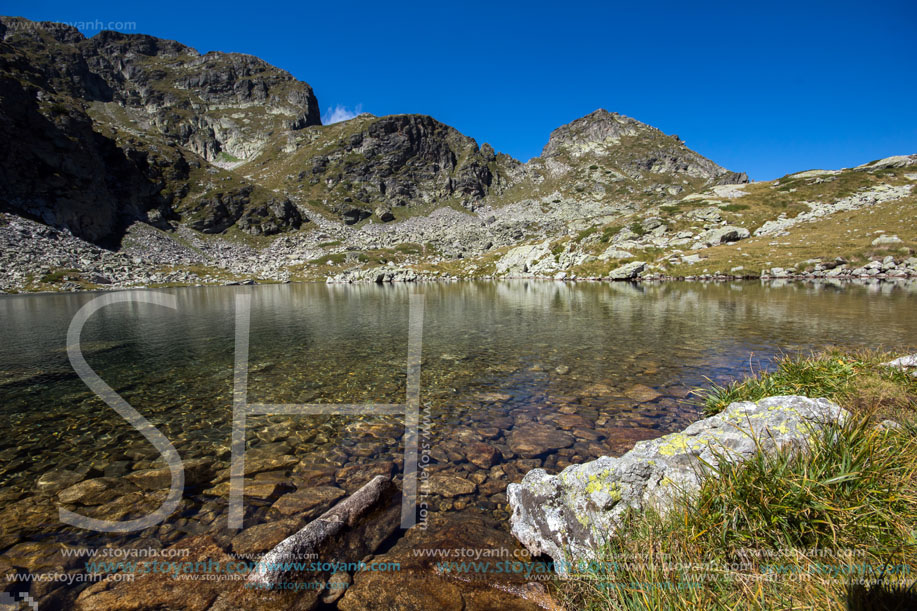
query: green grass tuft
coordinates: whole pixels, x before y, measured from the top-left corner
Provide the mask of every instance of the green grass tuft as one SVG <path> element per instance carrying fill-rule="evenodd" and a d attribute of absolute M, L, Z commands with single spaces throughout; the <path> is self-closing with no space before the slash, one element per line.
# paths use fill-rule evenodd
<path fill-rule="evenodd" d="M 894 355 L 865 351 L 853 353 L 831 350 L 808 356 L 785 356 L 776 360 L 776 370 L 759 374 L 723 385 L 712 384 L 710 388 L 695 392 L 702 399 L 705 416 L 715 415 L 734 401 L 756 401 L 765 397 L 780 395 L 798 395 L 827 398 L 856 411 L 871 407 L 882 408 L 885 412 L 917 409 L 914 399 L 917 394 L 917 379 L 900 370 L 884 367 L 882 363 L 892 359 Z M 885 413 L 889 417 L 895 414 Z"/>
<path fill-rule="evenodd" d="M 878 352 L 847 353 L 834 350 L 806 357 L 783 357 L 775 370 L 732 385 L 715 387 L 706 398 L 712 412 L 724 401 L 754 399 L 773 392 L 827 396 L 853 412 L 846 423 L 823 428 L 804 448 L 758 453 L 739 466 L 724 459 L 708 475 L 695 499 L 678 499 L 673 509 L 663 516 L 654 510 L 630 511 L 598 554 L 600 562 L 555 584 L 566 608 L 594 610 L 657 609 L 911 609 L 917 598 L 917 420 L 914 409 L 917 398 L 917 378 L 880 366 L 895 356 Z M 874 416 L 891 406 L 876 401 L 894 395 L 900 429 L 877 429 Z M 858 579 L 872 579 L 876 583 L 861 585 Z"/>

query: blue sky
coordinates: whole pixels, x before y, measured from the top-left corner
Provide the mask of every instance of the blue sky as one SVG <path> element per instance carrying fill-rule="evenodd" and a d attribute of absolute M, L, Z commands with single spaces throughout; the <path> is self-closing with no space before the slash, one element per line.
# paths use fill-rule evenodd
<path fill-rule="evenodd" d="M 339 106 L 378 114 L 425 113 L 522 160 L 538 155 L 554 128 L 603 106 L 681 136 L 692 148 L 724 166 L 762 180 L 805 169 L 846 167 L 894 154 L 917 153 L 917 4 L 910 0 L 859 2 L 705 2 L 395 2 L 157 2 L 142 3 L 6 0 L 0 8 L 3 14 L 67 22 L 134 22 L 121 28 L 177 40 L 199 49 L 251 53 L 312 84 L 324 114 Z"/>

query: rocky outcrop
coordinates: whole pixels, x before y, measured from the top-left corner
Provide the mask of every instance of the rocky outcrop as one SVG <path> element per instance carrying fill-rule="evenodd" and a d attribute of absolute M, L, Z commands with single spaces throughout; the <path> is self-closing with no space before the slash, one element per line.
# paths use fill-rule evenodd
<path fill-rule="evenodd" d="M 692 246 L 694 250 L 738 241 L 750 237 L 750 232 L 746 229 L 742 227 L 730 226 L 724 226 L 708 230 L 697 237 L 698 241 Z"/>
<path fill-rule="evenodd" d="M 121 147 L 113 139 L 94 131 L 92 122 L 79 103 L 55 93 L 46 77 L 26 55 L 10 45 L 0 42 L 0 138 L 4 143 L 0 158 L 0 210 L 11 211 L 69 231 L 87 240 L 97 242 L 113 238 L 128 223 L 137 219 L 163 221 L 171 217 L 172 196 L 163 192 L 164 183 L 187 181 L 190 169 L 187 159 L 178 150 L 149 150 L 130 142 Z"/>
<path fill-rule="evenodd" d="M 55 93 L 99 103 L 93 117 L 102 120 L 114 112 L 122 114 L 133 129 L 158 133 L 212 162 L 223 152 L 239 158 L 249 158 L 263 145 L 274 131 L 293 130 L 320 123 L 318 103 L 309 85 L 253 56 L 233 53 L 210 52 L 204 55 L 182 44 L 145 35 L 103 31 L 88 40 L 74 28 L 60 24 L 3 17 L 0 21 L 0 34 L 4 41 L 28 55 Z"/>
<path fill-rule="evenodd" d="M 247 186 L 232 191 L 220 192 L 200 198 L 187 210 L 188 226 L 203 233 L 222 233 L 235 224 L 243 231 L 252 235 L 272 235 L 289 228 L 298 229 L 306 219 L 288 199 L 280 199 L 268 197 L 264 203 L 254 204 L 253 194 L 256 190 L 254 186 Z"/>
<path fill-rule="evenodd" d="M 536 265 L 545 258 L 550 256 L 550 250 L 548 242 L 538 244 L 522 245 L 509 250 L 501 259 L 497 261 L 496 270 L 498 274 L 521 275 L 532 273 Z"/>
<path fill-rule="evenodd" d="M 793 396 L 782 396 L 747 402 L 732 403 L 720 414 L 694 423 L 681 432 L 637 443 L 632 450 L 618 458 L 604 457 L 582 464 L 568 467 L 555 476 L 540 469 L 530 471 L 520 484 L 510 484 L 506 491 L 512 512 L 511 523 L 512 533 L 534 555 L 546 554 L 554 559 L 561 570 L 565 561 L 593 559 L 606 538 L 616 530 L 625 511 L 653 506 L 663 512 L 672 507 L 678 497 L 696 493 L 709 469 L 715 469 L 722 457 L 738 463 L 752 456 L 759 447 L 766 451 L 787 448 L 803 449 L 813 434 L 823 427 L 842 422 L 848 417 L 847 412 L 828 400 Z"/>
<path fill-rule="evenodd" d="M 296 154 L 289 162 L 289 170 L 299 169 L 297 188 L 319 192 L 331 203 L 332 210 L 348 223 L 353 224 L 376 213 L 380 221 L 393 221 L 392 207 L 414 208 L 428 204 L 452 200 L 472 209 L 488 194 L 505 186 L 506 180 L 498 170 L 498 157 L 490 146 L 479 147 L 474 140 L 426 115 L 396 115 L 380 117 L 364 114 L 348 122 L 317 132 L 302 156 Z"/>
<path fill-rule="evenodd" d="M 760 227 L 754 231 L 754 236 L 785 235 L 787 230 L 799 224 L 813 222 L 835 213 L 855 210 L 872 206 L 877 204 L 901 199 L 908 196 L 913 189 L 913 185 L 909 184 L 897 186 L 881 184 L 871 187 L 865 187 L 855 194 L 830 203 L 820 203 L 806 202 L 810 210 L 801 213 L 792 218 L 786 218 L 782 216 L 778 219 L 766 222 Z"/>
<path fill-rule="evenodd" d="M 408 268 L 400 268 L 389 266 L 362 269 L 360 268 L 355 268 L 334 276 L 330 276 L 326 278 L 326 284 L 374 282 L 378 284 L 398 282 L 415 282 L 423 278 L 412 269 Z"/>

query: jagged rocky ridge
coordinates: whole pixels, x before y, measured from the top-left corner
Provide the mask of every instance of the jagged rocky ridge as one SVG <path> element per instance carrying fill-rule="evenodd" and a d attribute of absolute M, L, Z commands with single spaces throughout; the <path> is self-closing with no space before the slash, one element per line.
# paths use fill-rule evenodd
<path fill-rule="evenodd" d="M 88 39 L 70 26 L 2 17 L 0 25 L 0 135 L 8 144 L 0 154 L 0 239 L 13 246 L 0 256 L 0 290 L 50 290 L 242 280 L 404 281 L 448 277 L 525 277 L 636 279 L 686 276 L 703 277 L 816 274 L 844 277 L 910 273 L 911 237 L 890 231 L 875 238 L 871 259 L 850 260 L 835 256 L 764 265 L 703 269 L 706 253 L 805 230 L 840 213 L 911 202 L 916 156 L 902 156 L 845 171 L 809 171 L 770 183 L 748 184 L 747 176 L 723 168 L 688 148 L 681 139 L 628 117 L 600 109 L 553 131 L 541 155 L 524 164 L 425 115 L 361 116 L 339 124 L 321 126 L 316 98 L 310 86 L 252 56 L 213 52 L 202 54 L 178 42 L 106 31 Z M 798 202 L 760 215 L 758 208 L 798 190 Z"/>

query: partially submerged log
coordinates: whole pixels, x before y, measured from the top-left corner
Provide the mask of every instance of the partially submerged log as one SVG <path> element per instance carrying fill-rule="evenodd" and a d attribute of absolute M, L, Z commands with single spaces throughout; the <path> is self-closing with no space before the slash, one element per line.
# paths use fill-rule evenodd
<path fill-rule="evenodd" d="M 295 533 L 282 541 L 262 558 L 255 566 L 247 578 L 251 587 L 268 590 L 280 587 L 283 582 L 292 578 L 297 571 L 295 567 L 296 563 L 302 564 L 305 559 L 321 559 L 321 554 L 335 551 L 336 538 L 357 526 L 362 519 L 381 510 L 382 529 L 376 529 L 373 537 L 358 537 L 366 546 L 354 559 L 342 558 L 324 559 L 333 562 L 358 562 L 366 553 L 372 553 L 379 544 L 397 528 L 397 508 L 389 506 L 395 488 L 390 478 L 383 475 L 377 475 L 361 488 Z M 339 542 L 348 550 L 352 546 Z"/>

